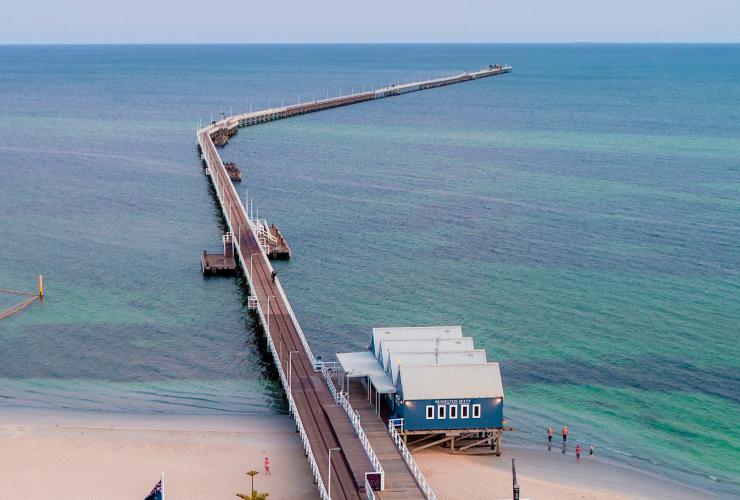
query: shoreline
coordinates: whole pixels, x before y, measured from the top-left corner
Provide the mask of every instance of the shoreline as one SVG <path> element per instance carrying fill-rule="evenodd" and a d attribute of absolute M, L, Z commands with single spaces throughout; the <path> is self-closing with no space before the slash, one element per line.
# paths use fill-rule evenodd
<path fill-rule="evenodd" d="M 233 497 L 237 491 L 245 492 L 248 485 L 244 471 L 251 469 L 259 471 L 254 487 L 271 493 L 272 498 L 319 498 L 291 417 L 286 415 L 242 414 L 149 414 L 114 412 L 0 407 L 0 481 L 4 492 L 31 499 L 47 497 L 50 484 L 64 498 L 98 498 L 100 491 L 113 491 L 105 496 L 114 500 L 146 495 L 164 470 L 167 492 L 179 498 Z M 582 464 L 577 464 L 571 447 L 564 456 L 557 445 L 550 452 L 533 446 L 505 444 L 502 457 L 487 455 L 451 455 L 441 448 L 427 449 L 414 456 L 440 499 L 463 497 L 472 499 L 509 498 L 511 494 L 511 459 L 515 457 L 522 498 L 621 500 L 627 498 L 673 498 L 719 497 L 712 492 L 696 488 L 656 474 L 600 457 L 593 462 L 585 454 Z M 262 463 L 265 453 L 271 458 L 273 475 L 265 477 Z M 33 483 L 42 470 L 48 479 L 43 485 Z"/>
<path fill-rule="evenodd" d="M 647 471 L 636 469 L 597 456 L 595 460 L 589 459 L 586 449 L 581 463 L 576 464 L 573 447 L 568 448 L 567 453 L 562 455 L 560 446 L 551 451 L 541 450 L 534 447 L 508 444 L 503 446 L 503 453 L 501 457 L 484 454 L 450 455 L 447 450 L 439 448 L 425 450 L 414 457 L 440 498 L 452 498 L 456 494 L 468 499 L 511 498 L 512 492 L 511 458 L 515 458 L 517 475 L 522 499 L 550 499 L 554 500 L 579 499 L 617 500 L 638 498 L 643 499 L 670 499 L 721 498 L 716 494 Z M 453 484 L 444 479 L 453 474 L 458 480 Z"/>

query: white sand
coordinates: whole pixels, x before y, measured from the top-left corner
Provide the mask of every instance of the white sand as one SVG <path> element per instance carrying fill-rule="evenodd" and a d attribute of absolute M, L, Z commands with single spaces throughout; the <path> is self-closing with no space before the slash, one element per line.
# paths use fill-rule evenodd
<path fill-rule="evenodd" d="M 165 498 L 180 500 L 193 499 L 231 499 L 238 492 L 249 493 L 249 477 L 243 473 L 253 468 L 261 473 L 255 479 L 255 490 L 270 492 L 270 499 L 311 499 L 319 497 L 292 421 L 288 416 L 172 416 L 81 413 L 6 409 L 0 408 L 0 499 L 88 499 L 92 500 L 143 499 L 160 478 L 160 471 L 165 473 Z M 272 464 L 272 475 L 264 476 L 263 461 L 266 453 Z"/>
<path fill-rule="evenodd" d="M 164 472 L 166 499 L 234 499 L 236 491 L 249 493 L 249 479 L 243 472 L 254 469 L 260 472 L 255 481 L 256 490 L 269 492 L 271 499 L 316 499 L 318 494 L 292 420 L 286 416 L 187 416 L 139 415 L 28 410 L 0 408 L 0 500 L 35 499 L 92 500 L 143 499 Z M 707 498 L 713 495 L 651 475 L 602 461 L 585 458 L 582 464 L 576 464 L 572 452 L 563 456 L 555 446 L 552 452 L 505 445 L 503 457 L 487 455 L 451 455 L 441 448 L 425 450 L 414 456 L 440 499 L 511 499 L 511 457 L 516 458 L 522 497 L 534 500 L 584 499 L 611 500 L 630 498 L 676 499 Z M 265 476 L 262 468 L 265 453 L 271 458 L 273 475 Z"/>
<path fill-rule="evenodd" d="M 424 450 L 415 455 L 416 460 L 439 497 L 446 499 L 512 499 L 511 457 L 516 458 L 517 474 L 522 499 L 541 500 L 581 499 L 612 500 L 631 498 L 680 500 L 713 497 L 710 493 L 693 489 L 669 480 L 611 463 L 582 457 L 582 463 L 576 464 L 572 450 L 564 456 L 556 447 L 550 452 L 504 444 L 502 457 L 487 455 L 452 455 L 440 448 Z"/>

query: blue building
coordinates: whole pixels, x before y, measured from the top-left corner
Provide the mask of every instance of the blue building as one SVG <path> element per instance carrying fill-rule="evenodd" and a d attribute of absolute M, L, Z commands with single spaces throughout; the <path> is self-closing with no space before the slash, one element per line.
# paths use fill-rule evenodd
<path fill-rule="evenodd" d="M 462 336 L 462 327 L 446 326 L 425 327 L 374 328 L 368 351 L 337 354 L 345 382 L 341 385 L 347 388 L 351 386 L 365 392 L 380 415 L 388 415 L 391 422 L 404 437 L 426 442 L 416 450 L 439 444 L 449 445 L 454 452 L 457 439 L 458 451 L 474 446 L 489 446 L 500 455 L 500 438 L 504 425 L 503 409 L 504 392 L 498 363 L 488 362 L 484 350 L 474 348 L 473 339 Z"/>
<path fill-rule="evenodd" d="M 403 419 L 404 431 L 461 430 L 472 431 L 499 428 L 503 428 L 503 400 L 504 396 L 498 362 L 478 364 L 450 365 L 400 365 L 395 395 L 397 399 L 396 416 Z"/>

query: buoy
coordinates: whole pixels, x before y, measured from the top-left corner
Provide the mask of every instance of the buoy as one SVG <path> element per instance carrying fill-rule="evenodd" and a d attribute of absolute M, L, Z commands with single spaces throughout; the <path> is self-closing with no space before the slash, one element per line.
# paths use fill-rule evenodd
<path fill-rule="evenodd" d="M 41 273 L 39 276 L 39 297 L 42 298 L 43 298 L 43 276 Z"/>

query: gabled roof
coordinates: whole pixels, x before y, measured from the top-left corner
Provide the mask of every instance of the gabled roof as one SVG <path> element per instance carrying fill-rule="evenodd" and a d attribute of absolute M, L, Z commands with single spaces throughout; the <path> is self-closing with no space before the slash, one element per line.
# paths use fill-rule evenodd
<path fill-rule="evenodd" d="M 438 352 L 467 351 L 474 350 L 474 343 L 472 337 L 461 337 L 459 338 L 426 339 L 408 340 L 384 340 L 380 345 L 379 361 L 384 368 L 386 367 L 390 356 L 403 352 Z"/>
<path fill-rule="evenodd" d="M 439 365 L 423 366 L 401 365 L 398 381 L 404 400 L 466 399 L 504 397 L 503 389 L 498 362 L 474 365 Z"/>
<path fill-rule="evenodd" d="M 472 350 L 452 352 L 447 351 L 443 352 L 408 352 L 392 353 L 386 365 L 386 373 L 390 375 L 391 380 L 395 385 L 398 380 L 399 366 L 424 365 L 450 365 L 473 364 L 482 364 L 487 362 L 485 350 L 479 349 L 477 350 Z"/>
<path fill-rule="evenodd" d="M 430 326 L 426 327 L 389 327 L 373 328 L 371 348 L 372 352 L 377 356 L 379 347 L 382 340 L 387 339 L 403 340 L 412 339 L 417 339 L 456 338 L 462 337 L 462 328 L 459 326 Z"/>

